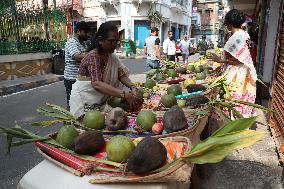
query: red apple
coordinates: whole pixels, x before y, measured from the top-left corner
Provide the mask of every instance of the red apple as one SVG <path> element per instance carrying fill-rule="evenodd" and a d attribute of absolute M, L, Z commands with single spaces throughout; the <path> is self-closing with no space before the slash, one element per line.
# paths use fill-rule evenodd
<path fill-rule="evenodd" d="M 155 123 L 152 127 L 152 131 L 154 134 L 158 134 L 157 135 L 162 133 L 164 128 L 163 123 Z"/>

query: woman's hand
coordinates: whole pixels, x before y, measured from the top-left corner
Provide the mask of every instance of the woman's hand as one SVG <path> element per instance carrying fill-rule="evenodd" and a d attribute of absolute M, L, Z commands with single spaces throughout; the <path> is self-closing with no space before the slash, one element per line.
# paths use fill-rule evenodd
<path fill-rule="evenodd" d="M 215 62 L 221 63 L 222 61 L 222 59 L 214 53 L 210 53 L 208 56 L 208 59 Z"/>
<path fill-rule="evenodd" d="M 126 92 L 125 95 L 125 99 L 129 104 L 131 109 L 136 109 L 140 107 L 143 102 L 143 99 L 139 98 L 136 94 L 134 94 L 131 92 Z"/>

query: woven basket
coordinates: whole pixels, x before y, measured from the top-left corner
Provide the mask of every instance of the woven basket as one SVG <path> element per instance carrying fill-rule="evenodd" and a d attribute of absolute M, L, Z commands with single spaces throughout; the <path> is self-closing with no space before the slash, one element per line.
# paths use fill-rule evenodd
<path fill-rule="evenodd" d="M 111 183 L 144 182 L 152 182 L 150 183 L 159 182 L 189 182 L 194 165 L 191 163 L 182 161 L 177 164 L 169 169 L 158 173 L 150 174 L 152 175 L 141 176 L 135 175 L 131 173 L 118 176 L 113 176 L 98 172 L 93 174 L 94 178 L 88 181 L 93 184 Z M 46 159 L 50 161 L 61 168 L 77 176 L 83 176 L 84 174 L 79 171 L 60 162 L 54 158 L 45 153 L 39 148 L 37 146 L 37 151 Z M 182 142 L 186 144 L 186 151 L 188 151 L 192 148 L 192 144 L 188 138 L 179 136 L 180 137 L 174 137 L 160 138 L 159 141 L 167 141 Z M 49 136 L 55 136 L 56 134 L 55 132 Z"/>
<path fill-rule="evenodd" d="M 181 162 L 169 169 L 161 172 L 145 176 L 133 176 L 129 177 L 125 175 L 126 176 L 119 176 L 115 177 L 107 175 L 101 175 L 103 174 L 96 175 L 92 180 L 91 178 L 90 183 L 94 184 L 113 183 L 123 183 L 144 182 L 148 182 L 152 183 L 159 182 L 159 183 L 164 182 L 189 182 L 194 165 L 192 163 L 186 162 Z M 179 142 L 183 142 L 187 144 L 187 150 L 190 150 L 192 146 L 191 147 L 191 142 L 185 137 L 168 137 L 166 138 L 161 138 L 159 139 L 160 141 L 165 140 L 175 141 Z"/>

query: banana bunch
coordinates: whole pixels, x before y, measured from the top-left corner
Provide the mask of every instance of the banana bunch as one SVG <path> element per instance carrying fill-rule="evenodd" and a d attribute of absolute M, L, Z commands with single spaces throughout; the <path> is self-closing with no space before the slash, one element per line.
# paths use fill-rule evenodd
<path fill-rule="evenodd" d="M 214 50 L 216 55 L 220 56 L 222 52 L 222 49 L 218 48 L 215 48 Z"/>
<path fill-rule="evenodd" d="M 144 86 L 144 83 L 142 82 L 134 82 L 134 84 L 136 87 L 140 87 L 139 88 Z"/>
<path fill-rule="evenodd" d="M 209 60 L 202 58 L 201 59 L 192 63 L 189 64 L 193 64 L 196 68 L 197 67 L 201 65 L 207 64 L 207 61 Z"/>
<path fill-rule="evenodd" d="M 157 84 L 157 85 L 153 87 L 153 91 L 167 91 L 167 89 L 169 85 L 167 84 Z"/>
<path fill-rule="evenodd" d="M 175 69 L 178 65 L 176 62 L 172 61 L 164 61 L 163 64 L 166 68 L 171 69 Z"/>

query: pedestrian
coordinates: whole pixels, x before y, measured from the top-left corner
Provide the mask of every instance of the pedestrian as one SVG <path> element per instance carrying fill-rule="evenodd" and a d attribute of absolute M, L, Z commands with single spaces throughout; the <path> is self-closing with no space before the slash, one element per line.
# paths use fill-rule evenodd
<path fill-rule="evenodd" d="M 229 90 L 231 90 L 231 94 L 229 98 L 233 100 L 238 100 L 253 103 L 255 102 L 256 94 L 256 84 L 257 76 L 256 72 L 250 52 L 249 46 L 249 42 L 250 38 L 248 33 L 241 28 L 246 19 L 245 15 L 236 9 L 232 9 L 227 13 L 225 17 L 224 24 L 227 26 L 228 30 L 232 32 L 232 36 L 229 38 L 224 47 L 224 51 L 227 52 L 225 58 L 222 59 L 216 55 L 217 54 L 212 53 L 209 58 L 215 62 L 216 62 L 228 65 L 228 66 L 225 72 L 227 81 L 230 85 L 229 86 Z M 252 107 L 244 105 L 240 105 L 234 108 L 245 117 L 250 117 L 254 115 L 255 109 Z"/>
<path fill-rule="evenodd" d="M 179 39 L 178 39 L 176 43 L 176 61 L 179 62 L 179 58 L 182 54 L 181 53 L 181 43 Z"/>
<path fill-rule="evenodd" d="M 151 30 L 151 35 L 147 38 L 145 39 L 144 50 L 145 55 L 147 55 L 146 66 L 147 64 L 147 70 L 159 68 L 160 66 L 160 40 L 158 36 L 158 32 L 159 32 L 158 28 L 154 27 Z"/>
<path fill-rule="evenodd" d="M 202 35 L 201 39 L 198 43 L 197 46 L 197 50 L 198 50 L 200 55 L 206 55 L 206 51 L 208 50 L 208 44 L 206 40 L 206 36 L 204 35 Z"/>
<path fill-rule="evenodd" d="M 188 61 L 189 54 L 192 47 L 191 43 L 188 39 L 188 36 L 186 35 L 184 35 L 184 38 L 181 42 L 181 52 L 183 60 L 183 63 L 187 63 Z"/>
<path fill-rule="evenodd" d="M 67 109 L 69 110 L 70 109 L 69 104 L 70 96 L 72 88 L 72 86 L 75 82 L 78 76 L 79 67 L 82 59 L 85 57 L 87 47 L 85 43 L 87 41 L 88 37 L 88 33 L 90 29 L 87 23 L 83 21 L 77 23 L 74 36 L 67 41 L 65 48 L 65 62 L 64 79 L 64 83 L 66 91 L 67 105 Z"/>
<path fill-rule="evenodd" d="M 72 89 L 70 101 L 70 112 L 77 117 L 81 116 L 86 112 L 95 109 L 102 111 L 107 110 L 106 102 L 109 97 L 120 97 L 126 100 L 130 107 L 135 109 L 142 104 L 142 100 L 136 96 L 136 88 L 129 78 L 129 71 L 120 61 L 114 52 L 116 48 L 120 43 L 117 26 L 111 22 L 107 22 L 100 25 L 95 38 L 91 44 L 91 49 L 83 59 L 82 59 L 79 71 L 79 76 Z M 123 89 L 123 85 L 130 89 L 130 91 Z"/>
<path fill-rule="evenodd" d="M 170 61 L 175 61 L 176 50 L 176 46 L 174 38 L 173 33 L 172 31 L 168 31 L 168 37 L 163 43 L 163 53 L 168 57 L 166 58 Z"/>

